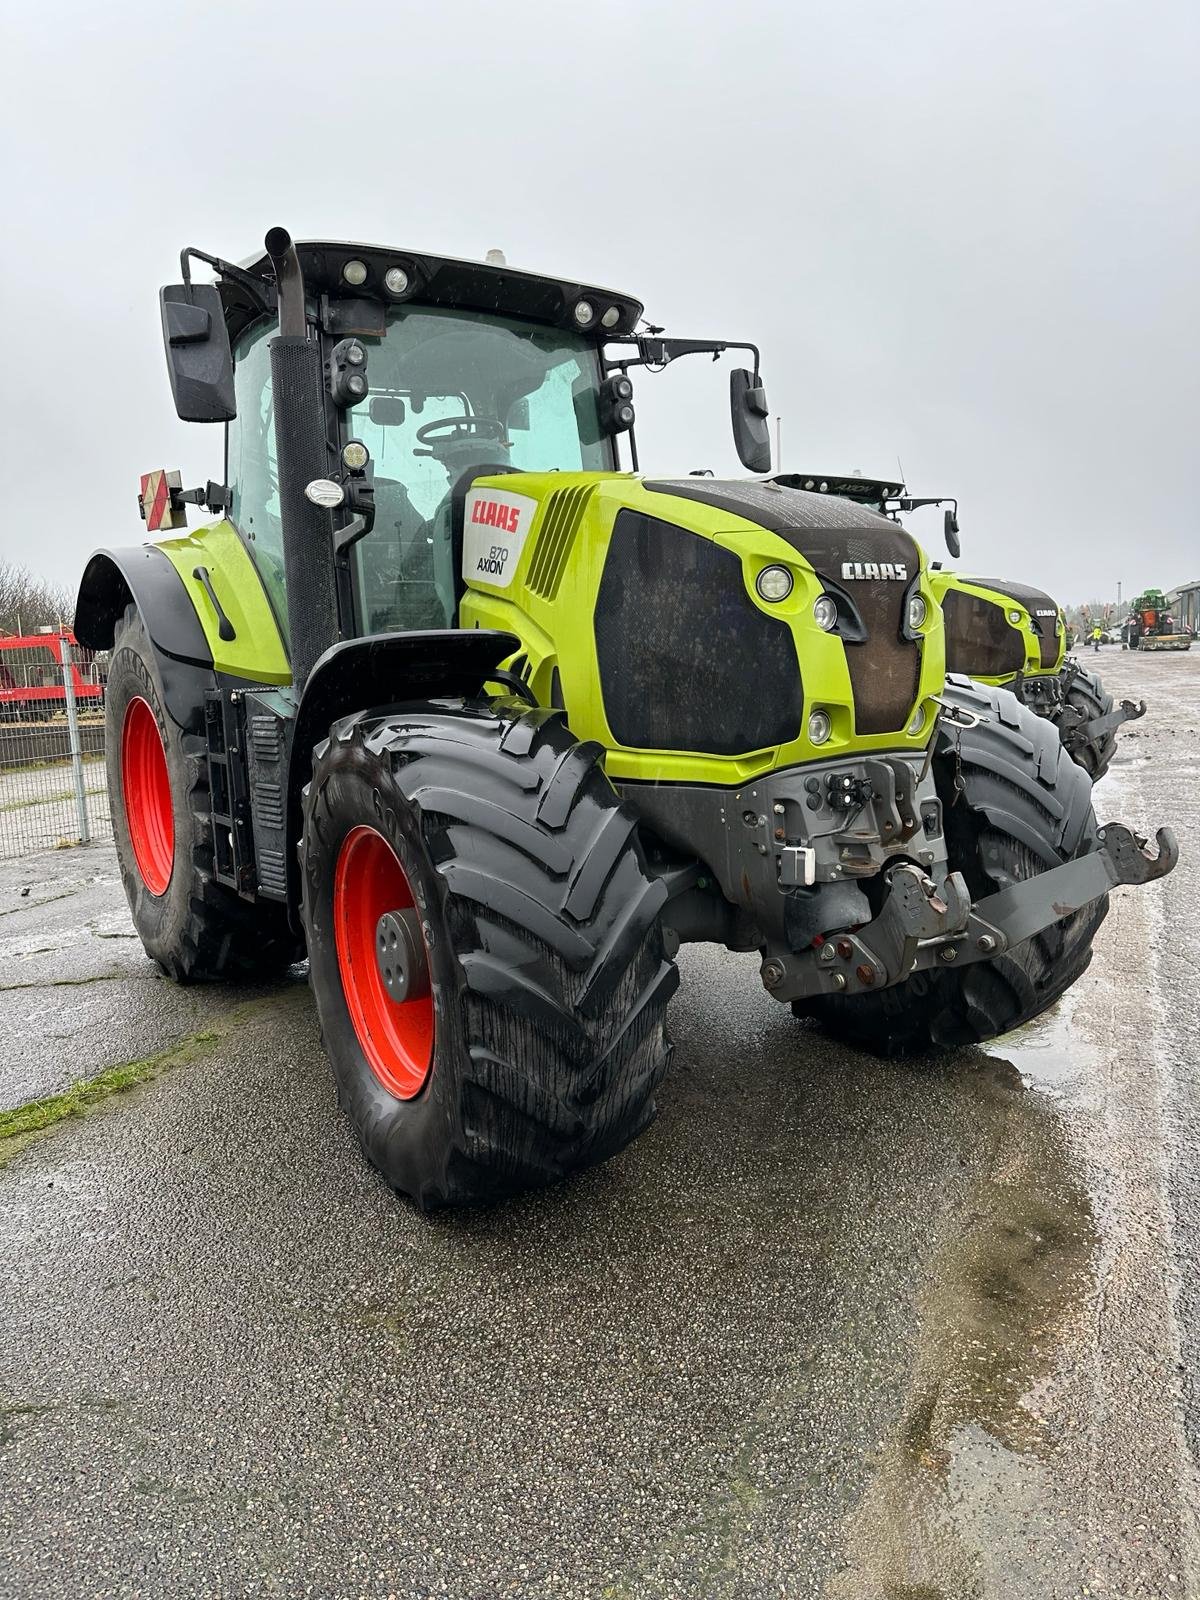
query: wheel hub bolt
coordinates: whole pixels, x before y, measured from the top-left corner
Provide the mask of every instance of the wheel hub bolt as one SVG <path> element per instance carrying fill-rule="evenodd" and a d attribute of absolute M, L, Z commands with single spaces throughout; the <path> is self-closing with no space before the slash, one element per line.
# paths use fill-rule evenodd
<path fill-rule="evenodd" d="M 994 951 L 997 946 L 997 941 L 991 934 L 984 934 L 979 937 L 977 941 L 977 946 L 980 951 L 986 954 Z"/>
<path fill-rule="evenodd" d="M 958 953 L 956 948 L 952 946 L 947 946 L 941 951 L 940 956 L 941 961 L 945 963 L 953 963 L 957 958 Z"/>
<path fill-rule="evenodd" d="M 769 958 L 763 965 L 761 972 L 762 981 L 765 987 L 772 989 L 779 986 L 785 975 L 785 970 L 782 962 L 775 958 Z"/>
<path fill-rule="evenodd" d="M 427 954 L 421 930 L 419 914 L 414 906 L 381 914 L 376 927 L 375 952 L 378 972 L 388 994 L 396 1002 L 422 998 L 430 993 L 430 979 Z"/>

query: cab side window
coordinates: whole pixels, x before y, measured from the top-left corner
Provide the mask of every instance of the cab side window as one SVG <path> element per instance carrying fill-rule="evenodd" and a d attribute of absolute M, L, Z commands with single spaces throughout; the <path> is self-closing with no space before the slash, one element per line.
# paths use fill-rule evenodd
<path fill-rule="evenodd" d="M 227 480 L 231 493 L 230 517 L 245 541 L 279 619 L 286 620 L 283 550 L 268 344 L 276 324 L 267 320 L 246 331 L 234 346 L 237 417 L 227 427 Z"/>

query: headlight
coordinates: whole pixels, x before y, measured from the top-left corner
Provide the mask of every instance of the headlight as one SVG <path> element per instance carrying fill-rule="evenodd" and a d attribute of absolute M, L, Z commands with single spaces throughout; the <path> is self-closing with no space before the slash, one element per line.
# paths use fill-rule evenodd
<path fill-rule="evenodd" d="M 824 710 L 816 709 L 810 713 L 808 721 L 808 734 L 810 742 L 815 745 L 821 745 L 829 739 L 832 729 L 830 717 Z"/>
<path fill-rule="evenodd" d="M 575 303 L 573 310 L 574 321 L 581 327 L 589 327 L 595 319 L 595 310 L 592 304 L 584 298 Z"/>
<path fill-rule="evenodd" d="M 1011 624 L 1015 626 L 1019 625 L 1021 621 L 1021 612 L 1015 609 L 1008 612 L 1008 619 Z"/>
<path fill-rule="evenodd" d="M 813 611 L 814 619 L 819 627 L 827 632 L 831 632 L 835 629 L 838 619 L 838 613 L 836 603 L 830 595 L 823 594 L 814 602 Z"/>
<path fill-rule="evenodd" d="M 351 440 L 343 448 L 341 454 L 344 465 L 352 471 L 359 471 L 365 468 L 370 459 L 368 449 L 361 441 Z"/>
<path fill-rule="evenodd" d="M 360 286 L 366 282 L 368 271 L 366 264 L 360 260 L 352 259 L 344 264 L 342 271 L 342 277 L 347 284 L 354 287 Z"/>
<path fill-rule="evenodd" d="M 910 721 L 907 731 L 909 735 L 917 735 L 924 729 L 926 722 L 926 713 L 923 705 L 918 705 Z"/>
<path fill-rule="evenodd" d="M 923 626 L 927 618 L 928 610 L 925 599 L 920 594 L 914 594 L 908 602 L 907 619 L 909 632 L 916 632 Z"/>
<path fill-rule="evenodd" d="M 409 288 L 409 278 L 407 272 L 399 266 L 394 266 L 387 269 L 384 276 L 385 286 L 390 294 L 399 296 L 404 294 Z"/>
<path fill-rule="evenodd" d="M 793 585 L 793 579 L 789 570 L 781 566 L 768 566 L 759 573 L 756 579 L 756 589 L 760 596 L 768 602 L 776 603 L 785 599 L 791 592 Z"/>

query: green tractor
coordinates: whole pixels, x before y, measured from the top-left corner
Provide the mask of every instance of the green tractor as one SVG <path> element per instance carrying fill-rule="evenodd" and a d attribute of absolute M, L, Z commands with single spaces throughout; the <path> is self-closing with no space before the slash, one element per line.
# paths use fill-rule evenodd
<path fill-rule="evenodd" d="M 240 266 L 189 249 L 180 282 L 160 294 L 165 345 L 178 415 L 225 425 L 225 481 L 189 491 L 169 472 L 142 480 L 142 515 L 160 543 L 96 552 L 82 577 L 75 632 L 90 649 L 108 649 L 108 767 L 119 867 L 147 953 L 179 980 L 276 973 L 306 950 L 323 1040 L 363 1150 L 390 1183 L 425 1208 L 479 1202 L 548 1182 L 619 1151 L 650 1122 L 669 1054 L 664 1021 L 682 940 L 759 952 L 766 993 L 883 1053 L 955 1046 L 1000 1034 L 1049 1007 L 1085 969 L 1111 886 L 1161 878 L 1178 858 L 1169 829 L 1154 852 L 1120 823 L 1096 828 L 1089 785 L 1048 724 L 997 689 L 946 679 L 943 616 L 925 555 L 901 527 L 870 510 L 769 478 L 768 410 L 753 346 L 640 332 L 641 304 L 625 295 L 485 263 L 359 245 L 300 243 L 274 229 L 261 256 Z M 637 467 L 631 370 L 731 348 L 754 358 L 730 375 L 731 423 L 747 479 L 643 477 Z M 188 533 L 187 505 L 204 504 L 215 519 Z M 215 269 L 216 284 L 191 282 L 192 256 Z"/>
<path fill-rule="evenodd" d="M 1062 610 L 1051 597 L 1038 589 L 1004 580 L 971 577 L 943 569 L 934 562 L 929 579 L 944 613 L 946 671 L 1011 691 L 1036 714 L 1054 723 L 1067 751 L 1095 782 L 1107 772 L 1116 748 L 1116 731 L 1123 723 L 1145 714 L 1145 702 L 1123 701 L 1115 708 L 1098 675 L 1067 655 L 1068 642 Z M 797 473 L 781 480 L 811 492 L 836 494 L 893 519 L 924 506 L 949 505 L 944 517 L 946 543 L 953 558 L 960 554 L 957 502 L 947 497 L 913 498 L 899 481 Z"/>
<path fill-rule="evenodd" d="M 1171 613 L 1168 600 L 1161 590 L 1150 588 L 1132 602 L 1130 614 L 1122 628 L 1124 646 L 1130 650 L 1153 651 L 1187 651 L 1190 647 L 1192 635 L 1179 627 Z"/>

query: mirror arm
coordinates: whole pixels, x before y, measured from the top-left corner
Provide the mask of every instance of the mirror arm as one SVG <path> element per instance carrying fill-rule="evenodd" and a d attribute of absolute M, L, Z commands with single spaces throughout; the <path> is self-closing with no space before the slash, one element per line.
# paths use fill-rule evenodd
<path fill-rule="evenodd" d="M 182 281 L 188 296 L 188 303 L 192 301 L 192 288 L 189 258 L 194 258 L 213 268 L 220 276 L 235 282 L 252 293 L 263 311 L 269 311 L 273 309 L 269 294 L 269 285 L 221 258 L 189 246 L 181 250 L 180 261 Z"/>
<path fill-rule="evenodd" d="M 709 354 L 716 360 L 726 351 L 741 350 L 751 353 L 754 361 L 753 372 L 756 380 L 759 376 L 760 354 L 758 347 L 750 342 L 672 339 L 641 335 L 632 335 L 606 341 L 613 344 L 633 344 L 637 346 L 638 355 L 610 360 L 602 355 L 602 365 L 606 372 L 625 371 L 631 366 L 662 368 L 681 356 L 700 353 Z"/>
<path fill-rule="evenodd" d="M 897 510 L 907 513 L 922 507 L 948 504 L 952 506 L 957 518 L 957 500 L 953 497 L 921 498 L 905 497 L 894 501 L 888 500 L 889 506 L 894 505 Z"/>

